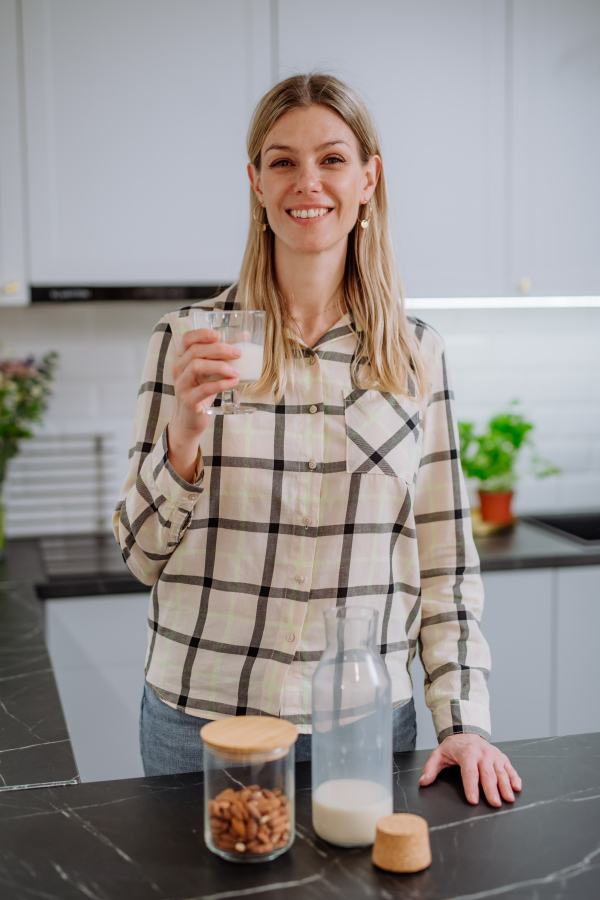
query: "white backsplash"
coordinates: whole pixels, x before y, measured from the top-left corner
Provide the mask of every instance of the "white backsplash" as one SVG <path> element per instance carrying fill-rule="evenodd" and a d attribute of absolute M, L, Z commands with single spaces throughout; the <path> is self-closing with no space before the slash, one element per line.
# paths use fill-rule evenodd
<path fill-rule="evenodd" d="M 435 327 L 445 338 L 450 371 L 454 384 L 459 418 L 482 424 L 514 398 L 522 401 L 522 412 L 535 423 L 536 450 L 562 468 L 561 474 L 541 481 L 525 476 L 519 484 L 516 505 L 519 512 L 600 506 L 600 309 L 462 310 L 420 310 L 410 311 Z M 118 483 L 124 477 L 135 403 L 149 336 L 154 324 L 172 303 L 80 303 L 0 309 L 0 354 L 39 355 L 53 348 L 61 354 L 53 398 L 44 423 L 46 433 L 91 433 L 114 434 L 119 463 L 113 477 Z"/>

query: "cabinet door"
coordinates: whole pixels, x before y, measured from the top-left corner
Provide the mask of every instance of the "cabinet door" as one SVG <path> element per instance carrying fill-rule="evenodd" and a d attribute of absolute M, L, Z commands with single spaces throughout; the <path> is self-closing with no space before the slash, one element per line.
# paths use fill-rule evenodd
<path fill-rule="evenodd" d="M 411 297 L 493 295 L 504 293 L 504 145 L 505 17 L 503 0 L 474 3 L 469 0 L 420 0 L 375 0 L 366 5 L 358 0 L 279 0 L 279 77 L 313 69 L 332 72 L 360 91 L 372 108 L 382 136 L 384 162 L 389 183 L 397 251 L 406 294 Z"/>
<path fill-rule="evenodd" d="M 509 101 L 513 110 L 512 139 L 512 277 L 511 294 L 525 276 L 532 281 L 533 293 L 539 295 L 600 295 L 600 164 L 600 82 L 599 73 L 600 3 L 596 0 L 520 0 L 512 5 L 513 80 Z"/>
<path fill-rule="evenodd" d="M 139 712 L 144 683 L 144 661 L 147 643 L 148 594 L 132 594 L 51 600 L 45 602 L 46 639 L 76 759 L 82 782 L 141 777 L 143 772 L 139 749 Z"/>
<path fill-rule="evenodd" d="M 33 283 L 228 283 L 238 275 L 249 222 L 245 135 L 253 103 L 271 82 L 269 5 L 267 0 L 178 0 L 177 4 L 154 0 L 51 0 L 23 0 L 23 29 L 31 236 L 31 263 Z"/>
<path fill-rule="evenodd" d="M 494 742 L 498 741 L 545 737 L 552 734 L 551 710 L 552 622 L 552 569 L 486 573 L 483 577 L 485 596 L 482 630 L 490 646 L 492 665 L 488 686 L 491 706 L 492 735 Z"/>
<path fill-rule="evenodd" d="M 16 0 L 0 0 L 0 233 L 0 305 L 22 305 L 28 301 L 24 235 L 22 162 L 22 126 L 20 106 L 19 64 L 18 53 L 18 12 Z"/>
<path fill-rule="evenodd" d="M 552 599 L 552 569 L 541 570 L 488 573 L 483 574 L 485 597 L 482 631 L 490 646 L 492 665 L 488 687 L 490 695 L 492 738 L 493 742 L 543 737 L 552 735 L 551 669 Z M 417 750 L 437 746 L 430 713 L 425 704 L 423 684 L 424 676 L 420 660 L 416 657 L 411 667 L 418 729 Z"/>
<path fill-rule="evenodd" d="M 558 616 L 557 705 L 557 731 L 559 735 L 600 731 L 600 681 L 598 675 L 598 643 L 600 632 L 600 566 L 557 569 Z"/>

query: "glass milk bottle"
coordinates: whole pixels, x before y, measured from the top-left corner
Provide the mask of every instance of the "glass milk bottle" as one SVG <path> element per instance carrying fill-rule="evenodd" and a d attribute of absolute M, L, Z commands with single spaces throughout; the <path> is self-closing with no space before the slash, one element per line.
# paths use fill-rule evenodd
<path fill-rule="evenodd" d="M 326 647 L 313 678 L 312 689 L 312 813 L 315 832 L 324 840 L 340 846 L 362 846 L 374 843 L 376 820 L 393 812 L 392 775 L 393 769 L 392 736 L 391 680 L 377 646 L 377 611 L 360 607 L 340 607 L 325 610 Z"/>

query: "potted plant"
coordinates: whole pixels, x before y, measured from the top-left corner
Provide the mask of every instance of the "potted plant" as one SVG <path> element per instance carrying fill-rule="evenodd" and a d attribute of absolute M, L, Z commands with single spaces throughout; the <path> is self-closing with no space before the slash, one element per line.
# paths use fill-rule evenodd
<path fill-rule="evenodd" d="M 2 500 L 2 492 L 7 470 L 8 461 L 18 453 L 21 441 L 34 436 L 29 426 L 42 420 L 43 414 L 46 409 L 52 385 L 52 376 L 58 356 L 55 352 L 48 352 L 37 364 L 33 357 L 22 360 L 10 359 L 0 360 L 0 559 L 3 554 L 5 538 L 5 512 Z"/>
<path fill-rule="evenodd" d="M 534 426 L 514 410 L 519 401 L 513 401 L 507 410 L 491 418 L 482 433 L 476 435 L 474 423 L 468 422 L 458 422 L 461 460 L 465 477 L 477 480 L 479 484 L 480 512 L 483 521 L 503 525 L 509 525 L 514 519 L 511 508 L 515 485 L 518 479 L 516 465 L 522 450 L 526 447 L 533 449 L 533 442 L 530 436 Z M 556 466 L 532 453 L 529 471 L 541 478 L 560 472 Z"/>

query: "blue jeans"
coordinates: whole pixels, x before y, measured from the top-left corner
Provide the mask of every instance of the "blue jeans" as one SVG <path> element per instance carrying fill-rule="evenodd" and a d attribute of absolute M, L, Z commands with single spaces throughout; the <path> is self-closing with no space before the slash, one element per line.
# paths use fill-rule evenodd
<path fill-rule="evenodd" d="M 199 736 L 200 729 L 211 720 L 193 716 L 172 708 L 158 698 L 146 683 L 141 704 L 140 727 L 140 748 L 145 776 L 151 776 L 203 771 L 203 743 Z M 393 748 L 395 752 L 415 750 L 416 740 L 416 717 L 413 698 L 407 704 L 393 711 Z M 311 734 L 299 734 L 295 749 L 296 762 L 311 760 Z"/>

